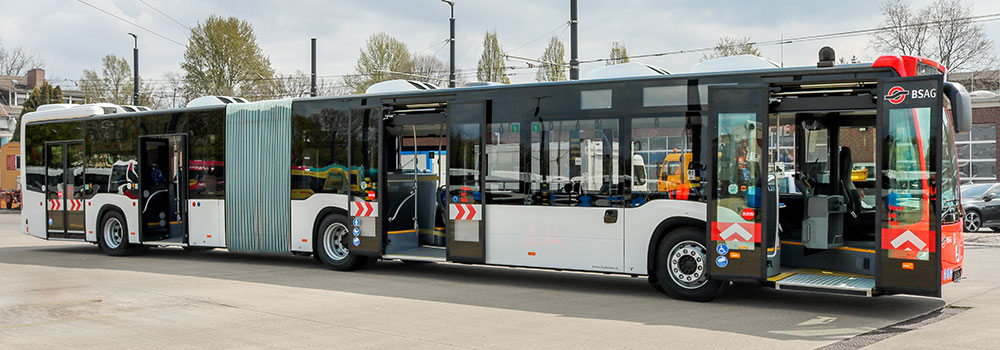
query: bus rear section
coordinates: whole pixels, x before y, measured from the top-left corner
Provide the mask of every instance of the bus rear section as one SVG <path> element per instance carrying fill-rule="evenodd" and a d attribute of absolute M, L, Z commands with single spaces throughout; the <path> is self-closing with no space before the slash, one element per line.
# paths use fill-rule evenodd
<path fill-rule="evenodd" d="M 929 75 L 854 79 L 840 82 L 749 84 L 709 88 L 709 135 L 707 147 L 714 156 L 708 158 L 709 184 L 708 212 L 709 272 L 715 279 L 765 281 L 777 289 L 830 292 L 859 295 L 910 294 L 940 297 L 941 285 L 961 277 L 963 252 L 953 125 L 966 123 L 968 110 L 957 111 L 945 91 L 963 89 L 943 80 L 943 70 L 932 69 Z M 873 165 L 874 176 L 858 176 L 858 170 Z"/>

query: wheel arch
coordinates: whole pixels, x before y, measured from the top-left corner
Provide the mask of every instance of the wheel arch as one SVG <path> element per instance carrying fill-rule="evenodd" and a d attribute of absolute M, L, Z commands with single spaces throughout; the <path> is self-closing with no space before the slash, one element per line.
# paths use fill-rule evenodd
<path fill-rule="evenodd" d="M 651 283 L 658 282 L 654 272 L 656 261 L 656 253 L 659 243 L 673 231 L 682 227 L 691 227 L 699 230 L 704 231 L 707 226 L 706 221 L 690 217 L 683 217 L 679 216 L 663 220 L 654 230 L 647 249 L 647 275 Z"/>
<path fill-rule="evenodd" d="M 109 212 L 114 211 L 119 213 L 126 220 L 125 224 L 128 225 L 127 218 L 123 209 L 116 205 L 108 203 L 100 207 L 97 214 L 96 219 L 97 221 L 95 226 L 97 230 L 101 230 L 104 216 Z"/>
<path fill-rule="evenodd" d="M 332 206 L 327 206 L 320 210 L 314 219 L 314 222 L 312 226 L 312 242 L 313 254 L 314 258 L 318 259 L 318 255 L 316 253 L 318 252 L 319 232 L 318 233 L 319 226 L 324 218 L 329 215 L 334 214 L 339 214 L 348 217 L 348 211 L 343 208 Z"/>

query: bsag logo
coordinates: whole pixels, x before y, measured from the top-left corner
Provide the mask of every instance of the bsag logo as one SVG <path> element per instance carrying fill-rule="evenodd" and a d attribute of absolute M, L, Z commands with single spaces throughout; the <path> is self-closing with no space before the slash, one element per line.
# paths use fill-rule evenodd
<path fill-rule="evenodd" d="M 905 101 L 906 96 L 908 91 L 903 88 L 899 86 L 894 86 L 889 89 L 885 98 L 888 101 L 893 104 L 899 104 Z"/>
<path fill-rule="evenodd" d="M 892 104 L 897 105 L 904 102 L 908 94 L 911 99 L 917 99 L 936 98 L 936 89 L 921 89 L 907 90 L 899 86 L 894 86 L 888 90 L 888 92 L 884 98 Z"/>

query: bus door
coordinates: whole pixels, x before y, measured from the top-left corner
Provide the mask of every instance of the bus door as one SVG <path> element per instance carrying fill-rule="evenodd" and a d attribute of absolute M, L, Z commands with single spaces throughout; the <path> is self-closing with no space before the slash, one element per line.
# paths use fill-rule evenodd
<path fill-rule="evenodd" d="M 446 229 L 447 243 L 447 260 L 466 263 L 485 263 L 485 225 L 483 219 L 485 217 L 483 173 L 484 154 L 483 135 L 485 131 L 485 121 L 489 103 L 476 102 L 468 103 L 449 104 L 447 113 L 449 122 L 448 147 L 448 175 L 445 199 L 447 204 L 448 222 Z"/>
<path fill-rule="evenodd" d="M 775 208 L 767 185 L 768 143 L 766 139 L 768 127 L 768 93 L 764 85 L 710 86 L 708 92 L 709 111 L 706 166 L 708 176 L 707 207 L 708 213 L 707 241 L 708 270 L 711 277 L 721 279 L 765 279 L 769 241 L 773 239 L 773 219 Z"/>
<path fill-rule="evenodd" d="M 82 141 L 72 141 L 68 142 L 52 142 L 46 143 L 46 205 L 47 239 L 85 239 L 85 221 L 83 196 L 84 182 L 84 145 Z"/>
<path fill-rule="evenodd" d="M 886 294 L 904 293 L 940 297 L 941 281 L 941 204 L 938 199 L 941 184 L 942 108 L 942 76 L 930 76 L 879 80 L 878 112 L 876 181 L 877 191 L 876 206 L 879 228 L 876 238 L 877 255 L 876 274 L 876 287 Z"/>
<path fill-rule="evenodd" d="M 349 179 L 350 179 L 349 213 L 352 223 L 352 233 L 351 242 L 348 247 L 352 253 L 368 256 L 378 256 L 382 254 L 385 242 L 384 226 L 378 220 L 384 216 L 379 204 L 386 193 L 383 189 L 386 182 L 380 175 L 384 160 L 380 155 L 383 148 L 383 107 L 374 108 L 357 108 L 351 110 L 350 125 Z"/>
<path fill-rule="evenodd" d="M 155 135 L 140 137 L 139 173 L 140 177 L 139 185 L 140 237 L 141 241 L 180 244 L 187 242 L 186 220 L 187 216 L 187 198 L 189 186 L 187 172 L 187 135 Z"/>

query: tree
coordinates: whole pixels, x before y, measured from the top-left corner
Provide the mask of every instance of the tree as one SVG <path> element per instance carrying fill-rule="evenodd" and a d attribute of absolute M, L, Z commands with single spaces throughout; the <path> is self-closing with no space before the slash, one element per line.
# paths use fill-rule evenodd
<path fill-rule="evenodd" d="M 20 121 L 25 114 L 36 111 L 38 107 L 48 104 L 58 103 L 62 103 L 62 91 L 60 87 L 54 87 L 47 82 L 45 82 L 40 86 L 35 88 L 29 95 L 29 96 L 22 105 L 22 109 L 21 113 L 18 117 L 18 122 L 15 128 L 12 141 L 16 141 L 19 140 L 20 131 L 19 130 L 21 124 Z"/>
<path fill-rule="evenodd" d="M 921 56 L 937 61 L 947 67 L 950 71 L 980 69 L 989 67 L 996 59 L 993 42 L 986 33 L 983 25 L 974 23 L 970 17 L 974 15 L 972 4 L 963 0 L 937 0 L 918 10 L 911 8 L 908 3 L 898 0 L 884 0 L 880 6 L 884 22 L 884 28 L 871 37 L 869 45 L 882 53 Z"/>
<path fill-rule="evenodd" d="M 238 96 L 250 99 L 265 99 L 275 96 L 276 86 L 273 69 L 270 61 L 258 45 L 256 36 L 250 23 L 234 17 L 223 18 L 213 15 L 192 29 L 181 67 L 184 72 L 184 83 L 187 96 L 217 95 Z"/>
<path fill-rule="evenodd" d="M 606 61 L 606 65 L 611 65 L 623 63 L 628 63 L 629 59 L 626 48 L 623 43 L 617 42 L 613 42 L 611 49 L 610 54 L 609 60 Z"/>
<path fill-rule="evenodd" d="M 504 59 L 504 54 L 498 40 L 496 30 L 491 31 L 487 31 L 484 38 L 482 54 L 477 66 L 477 80 L 484 82 L 497 82 L 505 84 L 510 84 L 509 77 L 506 76 L 506 69 Z"/>
<path fill-rule="evenodd" d="M 275 79 L 278 83 L 277 97 L 282 98 L 290 98 L 310 96 L 311 92 L 311 76 L 300 70 L 296 70 L 293 74 L 287 75 L 281 74 L 277 74 Z"/>
<path fill-rule="evenodd" d="M 80 89 L 84 93 L 86 102 L 91 103 L 103 102 L 124 105 L 131 105 L 135 104 L 133 100 L 133 72 L 126 58 L 108 54 L 102 60 L 102 68 L 100 76 L 93 70 L 84 70 L 80 83 Z M 140 87 L 139 105 L 155 108 L 160 105 L 152 99 L 152 87 L 145 85 L 140 77 L 139 83 Z"/>
<path fill-rule="evenodd" d="M 565 61 L 565 45 L 554 35 L 550 40 L 549 44 L 539 60 L 542 62 L 537 71 L 536 77 L 536 81 L 542 82 L 547 81 L 560 81 L 567 80 L 566 69 L 567 65 Z"/>
<path fill-rule="evenodd" d="M 85 101 L 89 103 L 104 102 L 118 104 L 131 104 L 132 88 L 132 71 L 126 59 L 110 54 L 102 58 L 102 74 L 98 75 L 95 71 L 84 69 L 83 76 L 80 81 L 80 88 L 85 97 Z"/>
<path fill-rule="evenodd" d="M 43 62 L 36 53 L 27 51 L 20 47 L 12 48 L 8 49 L 0 46 L 0 75 L 21 76 L 25 75 L 28 70 L 36 68 L 42 68 Z"/>
<path fill-rule="evenodd" d="M 754 46 L 749 37 L 736 37 L 724 36 L 719 38 L 713 50 L 703 55 L 702 61 L 723 57 L 747 54 L 757 56 L 761 55 L 758 49 Z"/>
<path fill-rule="evenodd" d="M 160 105 L 167 108 L 175 108 L 180 107 L 191 97 L 186 94 L 184 86 L 184 78 L 180 73 L 171 71 L 164 74 L 163 93 L 158 100 Z"/>
<path fill-rule="evenodd" d="M 412 73 L 414 74 L 411 79 L 429 83 L 444 87 L 448 86 L 448 82 L 450 73 L 448 65 L 442 61 L 431 55 L 427 54 L 422 54 L 413 56 L 413 64 Z M 457 81 L 455 86 L 460 86 Z"/>
<path fill-rule="evenodd" d="M 345 84 L 355 93 L 363 93 L 367 88 L 376 83 L 396 79 L 411 79 L 409 75 L 399 73 L 410 73 L 413 68 L 413 61 L 405 43 L 383 32 L 374 34 L 367 39 L 364 47 L 360 49 L 360 56 L 355 66 L 355 74 L 344 78 Z"/>

